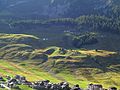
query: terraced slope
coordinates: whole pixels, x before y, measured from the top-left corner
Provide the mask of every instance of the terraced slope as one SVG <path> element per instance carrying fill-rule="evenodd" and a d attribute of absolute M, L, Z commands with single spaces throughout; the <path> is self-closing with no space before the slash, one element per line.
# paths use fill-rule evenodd
<path fill-rule="evenodd" d="M 19 41 L 26 41 L 27 39 L 22 36 L 22 40 L 20 35 L 20 40 L 16 39 L 19 35 L 16 38 L 16 35 L 12 34 L 12 36 L 7 34 L 3 34 L 6 36 L 0 38 L 3 41 L 9 42 L 5 45 L 1 46 L 0 51 L 0 59 L 1 57 L 0 64 L 0 75 L 3 76 L 9 75 L 12 76 L 18 74 L 25 76 L 28 80 L 33 81 L 47 79 L 53 82 L 67 81 L 68 82 L 72 85 L 76 84 L 80 84 L 81 87 L 84 88 L 86 87 L 88 83 L 92 82 L 93 83 L 97 83 L 102 84 L 106 87 L 113 86 L 119 87 L 120 85 L 118 78 L 120 78 L 120 56 L 119 52 L 115 52 L 103 50 L 96 50 L 76 49 L 66 49 L 59 47 L 50 47 L 43 49 L 39 49 L 34 47 L 35 43 L 29 44 L 32 42 L 25 42 L 19 43 Z M 39 39 L 33 36 L 31 37 L 39 41 Z M 27 37 L 30 35 L 25 35 L 24 37 L 27 36 Z M 15 43 L 11 42 L 15 40 Z"/>
<path fill-rule="evenodd" d="M 12 59 L 27 60 L 32 60 L 32 59 L 34 60 L 39 59 L 43 61 L 45 60 L 46 62 L 47 58 L 48 60 L 47 55 L 43 54 L 39 52 L 40 53 L 35 52 L 35 49 L 41 46 L 39 46 L 40 42 L 39 44 L 39 38 L 32 35 L 20 34 L 0 34 L 0 58 L 3 59 Z"/>
<path fill-rule="evenodd" d="M 42 69 L 41 69 L 37 66 L 35 65 L 39 63 L 37 60 L 36 62 L 30 61 L 25 61 L 21 62 L 14 60 L 11 62 L 12 61 L 1 60 L 0 63 L 0 76 L 6 77 L 4 76 L 8 75 L 13 76 L 18 74 L 19 75 L 25 76 L 27 79 L 27 80 L 31 81 L 46 80 L 50 80 L 52 82 L 57 83 L 61 81 L 68 81 L 71 85 L 75 85 L 73 84 L 77 83 L 81 85 L 81 87 L 85 87 L 84 88 L 87 86 L 88 82 L 84 81 L 81 81 L 77 80 L 74 76 L 67 74 L 69 75 L 64 76 L 64 74 L 60 73 L 62 74 L 56 75 L 51 73 L 51 74 L 47 72 L 46 72 Z M 22 90 L 24 90 L 23 88 Z"/>
<path fill-rule="evenodd" d="M 102 50 L 70 50 L 54 47 L 50 47 L 52 48 L 47 49 L 46 53 L 47 51 L 47 54 L 49 50 L 49 53 L 49 60 L 40 66 L 45 69 L 45 70 L 53 72 L 58 74 L 59 75 L 63 74 L 64 72 L 64 75 L 69 74 L 74 75 L 72 76 L 77 76 L 76 78 L 81 81 L 85 81 L 90 82 L 102 84 L 106 87 L 112 86 L 116 86 L 120 88 L 120 84 L 119 80 L 116 79 L 119 78 L 120 78 L 120 67 L 119 69 L 120 63 L 120 59 L 119 61 L 120 56 L 119 53 L 115 52 L 113 52 Z M 51 55 L 50 53 L 54 50 L 55 50 Z"/>
<path fill-rule="evenodd" d="M 68 82 L 72 85 L 79 83 L 82 88 L 86 88 L 87 84 L 91 82 L 94 83 L 104 84 L 104 87 L 115 86 L 119 87 L 120 84 L 118 79 L 116 78 L 120 78 L 120 72 L 119 74 L 120 67 L 119 69 L 120 64 L 119 57 L 118 53 L 114 52 L 107 51 L 101 50 L 69 50 L 57 47 L 50 47 L 46 49 L 41 49 L 34 51 L 37 52 L 45 53 L 48 55 L 48 59 L 46 62 L 42 63 L 41 63 L 39 59 L 33 60 L 22 60 L 22 61 L 18 59 L 19 60 L 11 59 L 5 60 L 0 60 L 0 75 L 3 76 L 9 75 L 12 76 L 18 74 L 27 77 L 28 80 L 33 81 L 42 80 L 47 79 L 53 82 L 67 81 Z"/>
<path fill-rule="evenodd" d="M 0 33 L 0 47 L 2 47 L 6 45 L 13 44 L 26 44 L 34 46 L 36 44 L 37 47 L 38 44 L 37 43 L 39 43 L 39 38 L 32 35 L 20 34 L 8 34 Z M 33 45 L 33 43 L 34 43 L 34 44 Z"/>

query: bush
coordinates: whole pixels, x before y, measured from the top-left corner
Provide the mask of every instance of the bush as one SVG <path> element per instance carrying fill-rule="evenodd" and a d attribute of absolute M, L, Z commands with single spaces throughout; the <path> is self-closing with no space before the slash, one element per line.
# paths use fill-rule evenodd
<path fill-rule="evenodd" d="M 83 35 L 78 36 L 74 36 L 72 42 L 73 46 L 77 48 L 79 48 L 83 46 L 83 45 L 87 45 L 96 44 L 98 41 L 95 34 L 92 33 L 88 33 Z"/>

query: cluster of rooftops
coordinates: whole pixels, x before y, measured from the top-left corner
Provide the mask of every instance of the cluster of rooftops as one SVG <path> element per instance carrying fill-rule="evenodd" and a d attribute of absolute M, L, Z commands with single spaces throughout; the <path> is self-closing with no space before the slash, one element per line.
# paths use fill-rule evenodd
<path fill-rule="evenodd" d="M 9 90 L 13 89 L 13 88 L 17 90 L 19 90 L 17 89 L 21 90 L 19 87 L 19 85 L 26 85 L 34 90 L 117 90 L 117 88 L 115 87 L 111 87 L 108 89 L 103 88 L 103 86 L 99 84 L 89 84 L 87 88 L 85 89 L 79 88 L 81 87 L 77 84 L 72 87 L 71 88 L 68 82 L 53 83 L 52 83 L 48 80 L 39 81 L 33 82 L 28 81 L 26 78 L 26 77 L 18 75 L 17 75 L 13 77 L 11 77 L 7 75 L 6 78 L 0 77 L 0 88 L 5 88 Z"/>

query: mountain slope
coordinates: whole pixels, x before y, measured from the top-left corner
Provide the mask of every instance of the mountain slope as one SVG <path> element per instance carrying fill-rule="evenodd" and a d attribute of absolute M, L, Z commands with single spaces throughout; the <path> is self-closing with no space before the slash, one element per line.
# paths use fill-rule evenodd
<path fill-rule="evenodd" d="M 71 0 L 19 0 L 21 1 L 17 0 L 0 0 L 1 4 L 1 14 L 3 13 L 7 13 L 5 14 L 16 16 L 17 14 L 17 17 L 45 17 L 49 18 L 50 16 L 50 18 L 61 17 L 77 17 L 81 15 L 96 13 L 96 14 L 102 12 L 100 13 L 108 13 L 106 12 L 113 9 L 112 7 L 114 4 L 116 8 L 116 2 L 115 4 L 113 3 L 117 1 L 115 0 L 73 0 L 75 1 Z M 100 12 L 98 12 L 99 10 Z M 37 16 L 34 16 L 35 15 Z"/>
<path fill-rule="evenodd" d="M 41 80 L 47 77 L 47 79 L 53 79 L 53 82 L 63 81 L 67 81 L 73 84 L 77 83 L 85 87 L 89 82 L 95 83 L 102 84 L 106 87 L 113 86 L 120 87 L 120 83 L 117 78 L 120 78 L 120 36 L 120 4 L 120 0 L 0 0 L 0 34 L 0 51 L 0 74 L 2 75 L 11 74 L 9 75 L 19 74 L 27 76 L 30 80 L 32 79 L 34 80 L 39 79 Z M 51 74 L 42 73 L 39 69 L 45 70 Z M 53 45 L 55 47 L 49 47 Z M 30 77 L 31 74 L 33 78 Z M 19 71 L 15 73 L 15 71 Z M 8 33 L 10 34 L 3 34 Z"/>
<path fill-rule="evenodd" d="M 120 42 L 119 44 L 120 36 L 119 38 L 120 29 L 119 25 L 120 23 L 120 19 L 116 17 L 117 18 L 112 18 L 104 16 L 96 15 L 85 15 L 74 19 L 72 18 L 67 18 L 53 19 L 41 21 L 42 20 L 20 20 L 6 21 L 9 27 L 9 23 L 11 26 L 11 30 L 5 28 L 8 26 L 4 27 L 1 26 L 0 28 L 4 28 L 0 30 L 0 32 L 8 33 L 21 33 L 32 34 L 38 36 L 40 39 L 41 45 L 39 45 L 43 47 L 54 46 L 58 46 L 66 48 L 77 48 L 98 49 L 110 50 L 115 51 L 119 51 L 120 47 L 119 49 Z M 6 22 L 1 22 L 4 23 Z M 114 41 L 114 45 L 113 43 Z M 109 48 L 108 46 L 109 44 Z"/>

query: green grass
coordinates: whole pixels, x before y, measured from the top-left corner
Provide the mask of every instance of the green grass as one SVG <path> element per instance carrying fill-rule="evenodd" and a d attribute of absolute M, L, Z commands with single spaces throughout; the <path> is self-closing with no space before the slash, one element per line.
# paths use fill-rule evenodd
<path fill-rule="evenodd" d="M 52 70 L 56 72 L 54 73 L 58 73 L 57 76 L 58 77 L 62 78 L 64 80 L 68 81 L 72 85 L 73 83 L 76 84 L 78 83 L 81 87 L 85 88 L 86 87 L 88 83 L 93 82 L 91 83 L 101 84 L 106 88 L 110 87 L 111 86 L 115 86 L 119 88 L 120 88 L 120 84 L 118 79 L 120 74 L 120 68 L 118 64 L 120 63 L 118 59 L 116 58 L 119 58 L 119 54 L 118 56 L 116 52 L 115 52 L 103 50 L 97 50 L 99 51 L 93 50 L 71 50 L 67 50 L 65 54 L 60 54 L 59 51 L 60 53 L 59 47 L 51 47 L 47 49 L 55 48 L 55 51 L 48 57 L 61 56 L 69 56 L 73 58 L 71 59 L 61 59 L 59 58 L 54 61 L 52 59 L 47 62 L 43 66 L 45 69 L 48 68 L 52 67 Z M 74 52 L 75 52 L 79 53 L 75 55 Z M 97 60 L 98 61 L 94 61 L 93 58 Z M 70 73 L 65 73 L 68 72 Z M 54 66 L 53 64 L 54 62 Z M 108 69 L 109 68 L 111 69 Z"/>
<path fill-rule="evenodd" d="M 74 72 L 74 74 L 70 72 L 68 71 L 70 70 L 65 69 L 65 70 L 60 72 L 60 73 L 55 74 L 47 72 L 35 65 L 40 62 L 38 61 L 32 61 L 32 60 L 20 62 L 21 61 L 15 61 L 17 60 L 12 61 L 12 62 L 4 60 L 0 60 L 0 74 L 1 76 L 5 76 L 8 75 L 13 76 L 17 74 L 27 77 L 28 80 L 31 81 L 45 80 L 49 80 L 54 83 L 59 83 L 57 82 L 65 81 L 69 82 L 72 87 L 75 84 L 79 84 L 81 88 L 86 88 L 88 84 L 92 82 L 92 83 L 96 83 L 104 85 L 104 87 L 109 88 L 107 87 L 114 86 L 118 86 L 116 87 L 120 88 L 119 86 L 120 84 L 118 78 L 120 78 L 120 73 L 110 72 L 102 73 L 97 73 L 99 70 L 95 69 L 87 68 L 81 68 L 77 69 L 76 74 Z M 21 90 L 32 90 L 26 86 L 21 86 L 19 87 L 23 89 Z M 88 73 L 87 70 L 88 70 L 92 73 L 94 74 L 92 74 Z M 113 84 L 116 83 L 117 83 L 117 85 Z M 97 74 L 95 74 L 96 72 Z"/>
<path fill-rule="evenodd" d="M 33 89 L 25 85 L 21 85 L 18 87 L 22 90 L 33 90 Z"/>
<path fill-rule="evenodd" d="M 86 88 L 86 87 L 90 82 L 86 80 L 81 80 L 77 78 L 77 77 L 70 74 L 62 73 L 58 74 L 56 74 L 60 77 L 63 77 L 64 80 L 70 83 L 71 87 L 72 86 L 76 84 L 79 84 L 81 88 Z"/>
<path fill-rule="evenodd" d="M 39 38 L 32 35 L 20 34 L 0 34 L 0 39 L 17 39 L 26 38 L 30 38 L 39 39 Z"/>
<path fill-rule="evenodd" d="M 54 47 L 49 47 L 45 49 L 38 49 L 30 51 L 29 52 L 33 53 L 31 55 L 35 53 L 37 54 L 41 53 L 41 54 L 50 50 L 52 50 L 54 51 L 50 54 L 48 54 L 49 58 L 49 60 L 43 64 L 42 65 L 39 59 L 35 60 L 11 60 L 0 60 L 0 75 L 3 76 L 8 75 L 13 76 L 17 74 L 27 77 L 28 80 L 30 81 L 47 80 L 45 79 L 52 81 L 50 82 L 57 83 L 62 81 L 66 81 L 69 82 L 71 86 L 75 84 L 79 84 L 81 88 L 86 88 L 87 86 L 90 82 L 94 83 L 103 84 L 105 88 L 106 86 L 107 88 L 110 86 L 116 86 L 119 88 L 120 84 L 117 78 L 120 78 L 119 75 L 120 75 L 119 71 L 114 72 L 113 69 L 120 70 L 119 65 L 115 65 L 114 64 L 115 61 L 119 63 L 116 64 L 119 64 L 120 62 L 115 58 L 119 58 L 119 56 L 117 56 L 116 52 L 113 52 L 102 50 L 97 51 L 93 50 L 73 50 L 65 49 L 61 50 L 61 49 L 62 48 L 53 46 Z M 22 53 L 22 57 L 25 55 L 29 56 L 27 53 L 26 55 L 27 50 L 26 48 L 21 51 L 21 49 L 19 50 L 19 48 L 29 47 L 29 45 L 19 44 L 12 44 L 14 45 L 9 45 L 2 48 L 2 53 L 6 52 L 9 53 L 5 55 L 7 55 L 12 52 L 16 50 L 17 51 L 20 53 Z M 51 58 L 56 56 L 63 56 L 67 57 L 69 56 L 73 58 L 71 59 L 66 58 L 60 59 L 61 58 L 55 59 Z M 107 71 L 103 72 L 105 68 L 108 68 L 112 70 L 113 71 Z M 95 62 L 94 62 L 93 58 L 97 58 L 97 63 Z M 98 62 L 99 62 L 102 64 L 102 68 L 100 67 L 99 66 Z M 23 86 L 20 87 L 23 88 L 27 88 L 29 87 Z M 106 66 L 110 64 L 112 66 Z M 89 56 L 90 54 L 90 58 Z"/>
<path fill-rule="evenodd" d="M 67 57 L 70 56 L 74 58 L 77 57 L 83 58 L 81 57 L 86 57 L 86 54 L 84 54 L 79 53 L 80 52 L 77 50 L 72 50 L 74 51 L 64 49 L 64 51 L 60 50 L 60 47 L 52 46 L 54 47 L 49 47 L 44 50 L 44 52 L 48 51 L 49 50 L 54 50 L 54 52 L 48 56 L 50 57 L 59 56 L 63 56 Z M 79 54 L 77 55 L 72 55 L 76 52 L 78 52 Z M 64 53 L 61 53 L 62 52 Z"/>
<path fill-rule="evenodd" d="M 69 85 L 73 85 L 79 81 L 78 85 L 79 84 L 81 84 L 83 88 L 84 87 L 87 85 L 85 81 L 85 83 L 83 82 L 80 83 L 80 81 L 76 79 L 74 79 L 74 77 L 70 75 L 60 74 L 56 76 L 57 75 L 52 75 L 47 72 L 44 71 L 37 67 L 32 65 L 32 66 L 27 63 L 27 65 L 23 66 L 21 66 L 21 63 L 20 63 L 16 64 L 18 63 L 14 64 L 16 63 L 1 60 L 0 63 L 0 75 L 4 76 L 7 75 L 13 76 L 17 74 L 21 75 L 26 76 L 28 80 L 32 81 L 43 80 L 49 80 L 54 83 L 57 83 L 63 81 L 61 80 L 67 81 L 71 84 Z M 20 88 L 23 90 L 32 90 L 32 89 L 24 85 L 20 85 Z M 23 62 L 22 64 L 24 63 L 25 65 L 26 62 Z"/>
<path fill-rule="evenodd" d="M 15 44 L 26 44 L 30 45 L 35 46 L 35 44 L 39 43 L 40 38 L 37 37 L 32 35 L 22 34 L 6 34 L 0 33 L 0 46 L 1 48 L 6 45 Z"/>
<path fill-rule="evenodd" d="M 9 44 L 11 45 L 7 45 L 1 48 L 0 49 L 0 57 L 4 58 L 5 59 L 15 59 L 24 60 L 28 60 L 32 59 L 33 60 L 38 59 L 42 61 L 42 60 L 47 59 L 47 55 L 41 53 L 35 50 L 32 46 L 24 44 Z"/>
<path fill-rule="evenodd" d="M 66 73 L 57 74 L 59 75 L 51 74 L 43 70 L 38 67 L 34 66 L 34 63 L 33 65 L 29 64 L 31 62 L 32 64 L 32 61 L 28 62 L 24 61 L 26 62 L 19 63 L 15 63 L 3 60 L 0 60 L 0 75 L 3 76 L 4 76 L 8 75 L 13 76 L 17 74 L 27 77 L 28 80 L 31 81 L 45 80 L 49 80 L 54 83 L 58 83 L 62 81 L 66 81 L 70 83 L 70 85 L 72 85 L 77 84 L 77 83 L 81 85 L 81 87 L 85 87 L 88 83 L 85 81 L 81 81 L 81 82 L 78 80 L 74 78 L 75 77 L 69 74 L 69 75 L 64 74 Z M 21 86 L 21 88 L 28 88 L 25 86 Z M 26 89 L 21 89 L 24 90 Z"/>
<path fill-rule="evenodd" d="M 33 81 L 39 80 L 50 79 L 55 82 L 56 82 L 60 81 L 50 75 L 49 73 L 45 72 L 42 70 L 41 70 L 38 68 L 34 66 L 34 68 L 32 65 L 32 67 L 28 65 L 26 66 L 20 66 L 19 64 L 15 64 L 11 62 L 3 61 L 1 59 L 0 64 L 0 69 L 1 73 L 0 71 L 1 75 L 5 76 L 6 75 L 13 75 L 11 76 L 18 74 L 22 75 L 27 77 L 28 80 Z"/>

